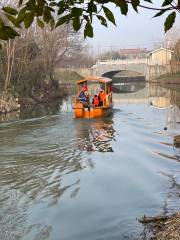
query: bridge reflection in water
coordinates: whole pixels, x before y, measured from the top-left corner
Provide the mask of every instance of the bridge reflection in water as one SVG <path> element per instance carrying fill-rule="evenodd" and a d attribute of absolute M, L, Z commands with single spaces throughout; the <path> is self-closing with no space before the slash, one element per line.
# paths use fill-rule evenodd
<path fill-rule="evenodd" d="M 127 83 L 122 83 L 118 85 L 118 89 L 116 86 L 113 96 L 113 101 L 114 105 L 119 104 L 147 104 L 152 106 L 152 107 L 164 109 L 166 112 L 166 126 L 168 126 L 174 128 L 180 123 L 180 87 L 168 85 L 164 85 L 150 84 L 143 82 L 129 82 Z"/>

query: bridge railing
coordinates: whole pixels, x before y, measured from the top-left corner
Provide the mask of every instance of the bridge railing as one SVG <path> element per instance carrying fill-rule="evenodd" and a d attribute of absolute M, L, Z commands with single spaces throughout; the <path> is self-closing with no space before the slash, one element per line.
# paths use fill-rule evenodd
<path fill-rule="evenodd" d="M 95 66 L 102 65 L 123 65 L 134 64 L 138 64 L 155 65 L 168 65 L 166 64 L 162 61 L 149 59 L 147 58 L 142 58 L 140 59 L 124 59 L 108 60 L 98 60 Z"/>
<path fill-rule="evenodd" d="M 143 63 L 147 64 L 147 59 L 145 58 L 143 59 L 127 59 L 121 60 L 123 59 L 111 60 L 98 60 L 96 64 L 97 65 L 105 65 L 103 64 L 108 65 L 113 65 L 128 64 L 138 64 Z"/>

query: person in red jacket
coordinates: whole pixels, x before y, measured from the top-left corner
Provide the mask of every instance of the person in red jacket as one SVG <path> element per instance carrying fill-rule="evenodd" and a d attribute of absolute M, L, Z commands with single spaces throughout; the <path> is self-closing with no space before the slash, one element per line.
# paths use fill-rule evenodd
<path fill-rule="evenodd" d="M 106 98 L 106 94 L 104 90 L 102 89 L 100 89 L 99 97 L 100 101 L 100 106 L 103 106 L 105 102 Z"/>
<path fill-rule="evenodd" d="M 99 105 L 99 99 L 98 95 L 94 95 L 94 97 L 92 103 L 95 107 L 98 107 Z"/>

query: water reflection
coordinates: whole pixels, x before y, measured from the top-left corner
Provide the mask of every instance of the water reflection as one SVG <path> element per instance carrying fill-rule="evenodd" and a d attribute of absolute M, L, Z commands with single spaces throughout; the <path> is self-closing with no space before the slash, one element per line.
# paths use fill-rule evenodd
<path fill-rule="evenodd" d="M 137 81 L 139 82 L 133 81 L 135 82 L 131 81 L 133 82 L 126 82 L 114 83 L 113 86 L 113 92 L 116 93 L 123 93 L 121 94 L 127 93 L 131 93 L 136 92 L 144 88 L 145 88 L 146 82 L 144 81 Z"/>
<path fill-rule="evenodd" d="M 57 113 L 61 105 L 63 100 L 61 99 L 58 100 L 52 103 L 40 104 L 35 105 L 31 107 L 25 108 L 23 108 L 19 111 L 12 112 L 5 114 L 0 114 L 0 123 L 2 122 L 13 121 L 23 119 L 32 118 L 36 118 L 45 116 L 55 114 Z"/>
<path fill-rule="evenodd" d="M 28 239 L 48 239 L 52 230 L 52 225 L 43 224 L 43 220 L 32 225 L 27 223 L 29 216 L 28 210 L 32 204 L 44 205 L 48 208 L 56 207 L 67 192 L 69 198 L 75 198 L 80 190 L 80 183 L 81 179 L 79 174 L 87 165 L 90 169 L 93 165 L 83 154 L 77 147 L 77 141 L 73 137 L 73 125 L 70 130 L 71 138 L 66 128 L 66 121 L 52 115 L 47 117 L 28 120 L 22 120 L 18 122 L 14 122 L 1 125 L 0 132 L 1 136 L 0 141 L 0 226 L 0 239 L 6 240 L 15 239 L 20 239 L 27 234 Z"/>
<path fill-rule="evenodd" d="M 92 122 L 88 121 L 85 125 L 81 121 L 77 121 L 70 116 L 68 130 L 66 124 L 67 118 L 66 114 L 64 120 L 59 119 L 57 115 L 52 115 L 41 118 L 22 120 L 19 122 L 14 122 L 1 125 L 0 132 L 4 136 L 0 138 L 0 187 L 0 239 L 6 240 L 15 239 L 20 239 L 26 236 L 26 239 L 47 239 L 51 236 L 52 226 L 42 222 L 38 222 L 34 224 L 28 224 L 27 220 L 29 216 L 28 210 L 32 204 L 43 206 L 50 208 L 57 206 L 60 200 L 67 196 L 71 199 L 76 197 L 81 189 L 81 178 L 79 174 L 81 171 L 88 168 L 91 169 L 95 167 L 94 161 L 88 156 L 84 155 L 84 152 L 98 151 L 102 152 L 113 152 L 111 143 L 115 136 L 115 131 L 113 128 L 112 116 L 106 119 L 98 119 Z M 30 112 L 30 117 L 35 113 Z M 23 119 L 28 116 L 23 115 Z"/>
<path fill-rule="evenodd" d="M 150 106 L 151 105 L 155 107 L 162 108 L 166 109 L 166 126 L 172 128 L 177 128 L 180 122 L 180 87 L 176 87 L 169 85 L 168 87 L 155 84 L 149 84 L 148 89 L 148 94 L 150 102 Z"/>
<path fill-rule="evenodd" d="M 82 124 L 82 121 L 79 121 L 76 126 L 77 136 L 80 141 L 77 147 L 81 150 L 91 151 L 108 152 L 113 152 L 113 149 L 111 145 L 112 140 L 115 140 L 115 131 L 113 127 L 113 125 L 112 116 L 110 117 L 105 119 L 99 118 L 100 119 L 95 119 L 91 122 L 89 122 L 86 124 Z"/>
<path fill-rule="evenodd" d="M 5 187 L 8 185 L 10 188 L 19 191 L 27 196 L 28 196 L 29 202 L 33 200 L 38 201 L 42 199 L 45 201 L 47 198 L 48 202 L 48 206 L 51 206 L 57 204 L 60 198 L 68 189 L 73 187 L 74 190 L 80 181 L 79 177 L 69 184 L 64 185 L 62 181 L 63 181 L 64 175 L 70 173 L 79 171 L 83 169 L 81 154 L 71 150 L 67 153 L 68 149 L 61 148 L 61 152 L 57 149 L 49 149 L 49 154 L 47 151 L 43 153 L 29 154 L 17 154 L 14 156 L 11 154 L 3 154 L 1 157 L 1 165 L 2 163 L 2 159 L 8 156 L 9 160 L 8 162 L 1 166 L 0 175 L 0 179 L 1 187 Z M 5 193 L 7 189 L 5 188 L 4 189 L 3 193 Z"/>
<path fill-rule="evenodd" d="M 147 84 L 138 82 L 136 83 L 121 83 L 121 85 L 119 89 L 119 92 L 114 93 L 113 98 L 113 102 L 116 104 L 140 104 L 144 103 L 150 105 L 155 108 L 165 109 L 166 113 L 166 127 L 169 128 L 175 128 L 179 126 L 180 120 L 180 87 L 177 87 L 169 85 L 168 86 L 153 84 Z"/>
<path fill-rule="evenodd" d="M 66 112 L 64 113 L 71 112 L 72 112 L 73 101 L 73 97 L 71 96 L 66 96 L 68 97 L 64 98 L 60 107 L 61 112 Z"/>

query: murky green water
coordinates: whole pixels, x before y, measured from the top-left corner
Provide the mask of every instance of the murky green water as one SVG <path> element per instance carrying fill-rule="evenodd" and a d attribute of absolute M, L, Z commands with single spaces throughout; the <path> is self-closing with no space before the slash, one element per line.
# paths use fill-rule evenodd
<path fill-rule="evenodd" d="M 0 125 L 0 239 L 5 240 L 42 240 L 46 239 L 57 240 L 104 240 L 139 239 L 143 238 L 143 226 L 135 219 L 144 215 L 154 215 L 179 209 L 180 163 L 180 151 L 172 145 L 174 137 L 180 133 L 180 92 L 177 86 L 170 89 L 154 85 L 141 87 L 138 92 L 137 86 L 123 92 L 114 94 L 114 109 L 112 115 L 104 119 L 74 119 L 71 107 L 71 98 L 65 100 L 52 106 L 39 106 L 35 109 L 27 110 L 22 113 L 2 117 Z M 167 126 L 167 131 L 163 129 Z"/>

